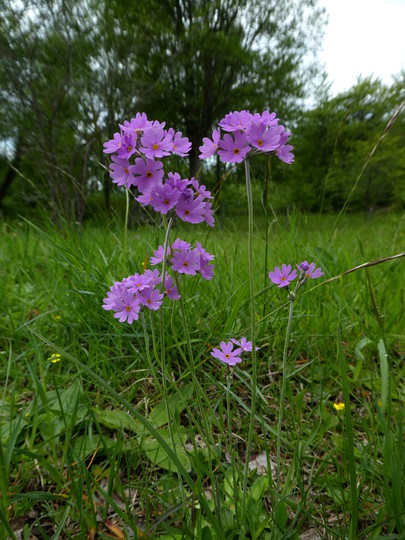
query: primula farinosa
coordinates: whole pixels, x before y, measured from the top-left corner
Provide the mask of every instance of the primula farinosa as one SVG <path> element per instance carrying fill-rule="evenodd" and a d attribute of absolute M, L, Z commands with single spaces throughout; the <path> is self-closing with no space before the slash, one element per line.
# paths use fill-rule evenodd
<path fill-rule="evenodd" d="M 214 273 L 214 266 L 210 263 L 215 257 L 204 249 L 198 241 L 194 250 L 189 243 L 177 238 L 172 245 L 172 250 L 167 249 L 167 262 L 172 270 L 180 274 L 193 275 L 200 274 L 203 279 L 208 280 L 212 280 Z M 151 264 L 156 265 L 163 262 L 164 254 L 164 247 L 160 245 L 151 258 Z"/>
<path fill-rule="evenodd" d="M 181 157 L 186 157 L 191 149 L 191 143 L 187 137 L 183 137 L 182 132 L 176 132 L 173 128 L 165 129 L 165 123 L 148 120 L 146 113 L 137 113 L 136 117 L 119 125 L 120 132 L 114 134 L 112 139 L 104 143 L 104 152 L 111 155 L 110 174 L 113 182 L 128 189 L 133 186 L 137 187 L 139 194 L 136 199 L 142 206 L 151 206 L 155 211 L 164 215 L 168 214 L 172 217 L 176 215 L 184 221 L 192 223 L 200 223 L 204 221 L 210 226 L 214 227 L 214 220 L 210 192 L 194 178 L 188 179 L 182 179 L 178 173 L 169 172 L 164 180 L 163 162 L 159 159 L 175 154 Z"/>
<path fill-rule="evenodd" d="M 252 352 L 252 341 L 247 341 L 246 337 L 243 337 L 239 340 L 233 338 L 228 342 L 222 341 L 219 348 L 213 348 L 211 355 L 215 358 L 229 365 L 230 366 L 234 366 L 242 361 L 241 355 L 245 352 Z M 234 345 L 238 346 L 234 349 Z M 258 350 L 258 346 L 254 349 Z"/>
<path fill-rule="evenodd" d="M 239 342 L 237 339 L 233 338 L 231 338 L 231 340 L 234 344 L 243 349 L 243 351 L 250 352 L 252 351 L 252 343 L 251 341 L 247 341 L 246 337 L 242 337 Z M 256 351 L 260 349 L 256 345 L 255 349 Z"/>
<path fill-rule="evenodd" d="M 280 288 L 284 287 L 288 287 L 291 281 L 295 279 L 297 274 L 297 270 L 291 271 L 291 265 L 287 265 L 283 264 L 281 270 L 279 267 L 275 267 L 273 271 L 268 274 L 269 279 Z"/>
<path fill-rule="evenodd" d="M 285 127 L 279 124 L 279 120 L 274 112 L 265 111 L 261 114 L 257 113 L 253 114 L 246 110 L 230 112 L 218 123 L 218 128 L 212 134 L 212 140 L 208 138 L 203 138 L 203 145 L 199 147 L 200 153 L 200 159 L 205 159 L 217 154 L 223 162 L 240 163 L 251 156 L 260 153 L 268 154 L 273 153 L 282 161 L 289 164 L 293 163 L 294 157 L 291 151 L 293 146 L 286 144 L 291 133 L 285 131 Z"/>
<path fill-rule="evenodd" d="M 268 276 L 271 282 L 277 285 L 279 288 L 288 287 L 293 280 L 297 277 L 297 269 L 292 270 L 291 265 L 283 264 L 281 268 L 275 267 L 273 271 L 269 272 Z M 308 263 L 307 261 L 303 261 L 300 265 L 296 264 L 299 274 L 298 276 L 299 280 L 296 289 L 305 284 L 308 279 L 315 279 L 323 276 L 321 269 L 316 267 L 315 263 Z"/>
<path fill-rule="evenodd" d="M 297 267 L 301 274 L 304 274 L 306 278 L 315 279 L 323 276 L 324 275 L 319 267 L 317 269 L 315 263 L 311 263 L 309 264 L 306 260 L 299 265 L 297 265 Z"/>
<path fill-rule="evenodd" d="M 227 342 L 223 341 L 220 344 L 220 348 L 213 348 L 211 355 L 222 362 L 227 364 L 232 367 L 243 360 L 239 355 L 244 351 L 240 348 L 233 349 L 234 345 L 231 341 Z"/>

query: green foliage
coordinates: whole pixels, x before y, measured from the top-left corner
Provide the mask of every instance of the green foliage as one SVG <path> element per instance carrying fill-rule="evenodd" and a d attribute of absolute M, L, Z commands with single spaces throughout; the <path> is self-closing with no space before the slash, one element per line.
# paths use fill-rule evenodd
<path fill-rule="evenodd" d="M 59 230 L 46 221 L 39 227 L 17 219 L 3 224 L 0 239 L 0 378 L 6 382 L 0 398 L 0 534 L 9 535 L 19 521 L 25 521 L 27 537 L 41 526 L 50 538 L 59 530 L 61 537 L 97 533 L 113 535 L 112 524 L 133 537 L 239 538 L 243 529 L 246 538 L 296 538 L 313 528 L 324 538 L 347 538 L 350 520 L 355 521 L 347 482 L 350 477 L 358 498 L 356 538 L 390 538 L 403 534 L 405 489 L 404 464 L 404 374 L 403 331 L 404 324 L 403 258 L 362 270 L 308 290 L 295 302 L 282 437 L 281 491 L 277 506 L 274 502 L 274 469 L 280 372 L 286 320 L 283 291 L 269 286 L 257 290 L 258 387 L 252 462 L 248 479 L 246 522 L 240 523 L 245 442 L 249 428 L 251 368 L 248 358 L 235 370 L 230 391 L 231 415 L 231 442 L 226 411 L 226 370 L 209 355 L 220 340 L 246 335 L 249 324 L 245 224 L 244 215 L 210 232 L 180 224 L 175 235 L 204 242 L 206 249 L 216 255 L 215 279 L 200 284 L 193 278 L 181 280 L 197 381 L 190 375 L 183 319 L 176 304 L 164 303 L 167 374 L 166 403 L 148 363 L 143 329 L 140 320 L 130 326 L 120 324 L 99 306 L 113 281 L 136 271 L 162 238 L 148 227 L 128 231 L 128 263 L 122 256 L 122 228 L 112 225 L 109 232 L 88 221 L 80 231 L 67 227 Z M 327 279 L 365 261 L 400 252 L 404 237 L 404 218 L 395 213 L 369 219 L 360 214 L 342 217 L 330 239 L 334 216 L 308 216 L 294 211 L 286 227 L 283 218 L 272 225 L 268 261 L 264 261 L 264 218 L 257 207 L 254 238 L 255 282 L 263 284 L 263 268 L 304 259 L 318 259 Z M 341 325 L 341 363 L 336 362 L 336 328 Z M 147 330 L 159 327 L 159 319 L 153 315 Z M 150 343 L 153 369 L 161 370 Z M 335 411 L 333 403 L 345 401 L 345 411 Z M 54 352 L 61 354 L 60 362 L 51 363 Z M 156 331 L 156 349 L 160 348 L 160 337 Z"/>
<path fill-rule="evenodd" d="M 294 202 L 300 207 L 309 210 L 317 210 L 321 208 L 328 211 L 341 208 L 361 172 L 368 156 L 383 134 L 388 122 L 402 102 L 405 86 L 405 73 L 402 73 L 391 87 L 385 86 L 378 80 L 365 79 L 348 91 L 332 99 L 325 99 L 315 108 L 303 114 L 297 123 L 293 140 L 296 163 L 286 173 L 288 180 L 291 184 Z M 371 210 L 390 205 L 402 208 L 405 200 L 404 182 L 405 172 L 405 143 L 404 116 L 400 115 L 367 165 L 356 188 L 350 203 L 352 209 Z"/>

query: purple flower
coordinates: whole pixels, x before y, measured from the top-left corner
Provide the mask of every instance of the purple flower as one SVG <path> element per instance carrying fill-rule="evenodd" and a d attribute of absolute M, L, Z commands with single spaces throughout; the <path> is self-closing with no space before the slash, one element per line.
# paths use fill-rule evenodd
<path fill-rule="evenodd" d="M 159 186 L 151 191 L 152 199 L 150 203 L 154 210 L 162 214 L 166 214 L 170 210 L 176 205 L 180 196 L 177 190 L 175 190 L 167 183 L 162 186 Z"/>
<path fill-rule="evenodd" d="M 201 153 L 199 157 L 201 159 L 205 159 L 215 154 L 218 148 L 220 137 L 220 129 L 215 129 L 212 134 L 212 141 L 208 138 L 203 138 L 203 145 L 199 147 Z"/>
<path fill-rule="evenodd" d="M 183 137 L 181 132 L 177 132 L 174 136 L 173 145 L 173 153 L 174 153 L 182 157 L 186 157 L 188 154 L 191 148 L 192 144 L 187 137 Z"/>
<path fill-rule="evenodd" d="M 163 163 L 160 161 L 156 161 L 150 158 L 147 158 L 146 161 L 141 158 L 136 158 L 135 164 L 132 168 L 132 172 L 136 175 L 135 182 L 140 192 L 144 192 L 145 190 L 150 189 L 154 186 L 160 184 L 164 174 L 163 169 Z"/>
<path fill-rule="evenodd" d="M 283 145 L 278 148 L 277 148 L 275 152 L 278 158 L 282 161 L 288 164 L 290 164 L 294 162 L 294 156 L 291 151 L 294 148 L 290 145 Z"/>
<path fill-rule="evenodd" d="M 264 122 L 258 123 L 252 123 L 249 129 L 248 134 L 248 142 L 253 146 L 260 151 L 265 152 L 269 152 L 275 150 L 279 145 L 280 135 L 276 126 L 268 128 Z"/>
<path fill-rule="evenodd" d="M 172 300 L 176 300 L 180 299 L 181 295 L 179 294 L 176 286 L 172 277 L 168 274 L 166 274 L 166 276 L 164 284 L 167 296 Z"/>
<path fill-rule="evenodd" d="M 202 278 L 206 280 L 210 280 L 213 278 L 214 274 L 214 265 L 209 264 L 209 259 L 202 255 L 201 255 L 199 259 L 199 267 L 200 265 L 199 271 Z"/>
<path fill-rule="evenodd" d="M 122 142 L 120 149 L 118 149 L 117 153 L 120 158 L 126 158 L 128 159 L 131 155 L 135 153 L 136 149 L 136 143 L 135 139 L 134 134 L 130 133 L 128 134 L 127 134 L 123 137 Z"/>
<path fill-rule="evenodd" d="M 205 206 L 204 217 L 204 218 L 206 222 L 209 226 L 214 227 L 215 225 L 214 212 L 212 208 L 212 204 L 209 202 L 207 202 Z"/>
<path fill-rule="evenodd" d="M 154 270 L 147 269 L 144 273 L 145 279 L 146 279 L 149 286 L 154 287 L 160 284 L 162 279 L 162 277 L 158 269 L 154 269 Z"/>
<path fill-rule="evenodd" d="M 291 265 L 287 265 L 283 264 L 281 271 L 279 267 L 275 267 L 274 272 L 269 272 L 268 276 L 270 280 L 280 288 L 288 286 L 292 280 L 294 280 L 297 274 L 297 270 L 294 269 L 291 273 Z"/>
<path fill-rule="evenodd" d="M 219 146 L 218 154 L 223 162 L 237 163 L 241 163 L 245 158 L 247 154 L 252 148 L 247 144 L 247 137 L 245 133 L 239 131 L 235 131 L 234 137 L 228 134 L 224 134 L 224 139 L 220 141 Z"/>
<path fill-rule="evenodd" d="M 242 351 L 251 352 L 252 350 L 252 342 L 246 340 L 246 337 L 242 337 L 240 341 L 237 340 L 233 338 L 231 338 L 231 341 L 236 345 L 242 348 L 244 350 Z M 256 345 L 255 349 L 256 351 L 260 349 Z"/>
<path fill-rule="evenodd" d="M 225 131 L 232 132 L 240 131 L 240 132 L 244 131 L 249 128 L 250 124 L 251 124 L 253 115 L 247 110 L 243 110 L 241 111 L 235 111 L 228 114 L 220 121 L 218 125 Z"/>
<path fill-rule="evenodd" d="M 113 162 L 110 166 L 110 175 L 112 179 L 113 183 L 115 183 L 119 186 L 125 185 L 128 189 L 131 185 L 135 185 L 134 166 L 130 166 L 128 159 L 118 157 L 112 154 L 111 158 Z"/>
<path fill-rule="evenodd" d="M 178 238 L 172 243 L 172 248 L 175 250 L 188 250 L 191 248 L 191 244 Z"/>
<path fill-rule="evenodd" d="M 322 272 L 320 268 L 314 268 L 316 267 L 315 263 L 310 263 L 310 265 L 307 261 L 303 261 L 299 266 L 297 264 L 297 268 L 298 268 L 300 272 L 304 273 L 307 278 L 315 279 L 320 277 L 324 275 Z"/>
<path fill-rule="evenodd" d="M 264 122 L 268 127 L 278 125 L 278 119 L 275 112 L 270 113 L 267 109 L 262 114 L 258 113 L 254 114 L 252 119 L 256 122 Z"/>
<path fill-rule="evenodd" d="M 127 279 L 125 284 L 129 291 L 129 292 L 136 293 L 148 287 L 149 287 L 149 281 L 147 277 L 143 274 L 139 274 L 137 273 L 127 278 Z"/>
<path fill-rule="evenodd" d="M 195 192 L 198 197 L 200 196 L 207 199 L 212 199 L 211 192 L 207 190 L 205 185 L 200 185 L 197 179 L 191 178 L 190 182 L 193 187 L 195 190 Z"/>
<path fill-rule="evenodd" d="M 120 124 L 120 128 L 127 133 L 133 133 L 135 138 L 135 139 L 147 128 L 151 126 L 152 122 L 148 121 L 147 117 L 145 113 L 141 113 L 137 112 L 135 118 L 131 118 L 131 121 L 129 122 L 125 120 L 123 125 Z"/>
<path fill-rule="evenodd" d="M 226 342 L 222 341 L 220 344 L 220 348 L 213 348 L 211 355 L 221 361 L 229 365 L 230 366 L 234 366 L 238 363 L 242 361 L 241 357 L 239 356 L 243 349 L 239 348 L 233 350 L 233 346 L 232 342 Z"/>
<path fill-rule="evenodd" d="M 143 207 L 150 205 L 152 202 L 152 190 L 145 190 L 141 195 L 135 198 Z"/>
<path fill-rule="evenodd" d="M 145 306 L 151 310 L 158 310 L 162 304 L 163 295 L 156 289 L 152 287 L 147 287 L 138 293 L 137 297 L 138 297 L 140 303 Z"/>
<path fill-rule="evenodd" d="M 120 133 L 115 133 L 112 139 L 103 144 L 104 148 L 103 152 L 106 153 L 111 153 L 116 152 L 121 148 L 122 144 L 122 137 Z"/>
<path fill-rule="evenodd" d="M 179 192 L 180 193 L 184 193 L 187 191 L 187 187 L 190 182 L 187 178 L 182 180 L 179 173 L 173 173 L 169 172 L 168 177 L 166 181 L 166 184 L 170 186 L 174 190 Z"/>
<path fill-rule="evenodd" d="M 114 317 L 119 319 L 121 323 L 127 321 L 129 325 L 135 320 L 137 320 L 140 309 L 139 303 L 139 299 L 133 294 L 129 292 L 124 283 L 118 282 L 111 287 L 110 292 L 107 293 L 107 298 L 104 299 L 103 309 L 108 310 L 114 310 Z"/>
<path fill-rule="evenodd" d="M 155 128 L 149 128 L 144 131 L 144 134 L 141 139 L 142 146 L 139 150 L 148 158 L 158 158 L 167 156 L 173 151 L 173 136 L 168 133 L 165 134 L 163 129 L 159 127 Z"/>
<path fill-rule="evenodd" d="M 164 256 L 164 246 L 160 245 L 157 250 L 154 251 L 154 256 L 151 257 L 150 261 L 153 266 L 162 262 L 163 262 Z M 167 246 L 167 251 L 166 256 L 170 256 L 170 248 L 171 247 Z"/>
<path fill-rule="evenodd" d="M 201 200 L 195 199 L 191 197 L 187 199 L 183 196 L 181 196 L 177 204 L 176 209 L 176 215 L 181 219 L 186 222 L 195 223 L 200 223 L 204 220 L 205 203 L 201 202 Z"/>
<path fill-rule="evenodd" d="M 181 274 L 196 275 L 200 268 L 199 261 L 199 257 L 198 253 L 193 250 L 179 250 L 181 251 L 176 251 L 172 259 L 172 269 L 177 272 Z"/>

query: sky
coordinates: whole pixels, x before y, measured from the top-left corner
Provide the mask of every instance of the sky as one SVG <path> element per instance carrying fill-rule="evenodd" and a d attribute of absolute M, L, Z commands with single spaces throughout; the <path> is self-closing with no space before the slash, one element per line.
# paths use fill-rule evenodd
<path fill-rule="evenodd" d="M 358 75 L 367 76 L 372 75 L 376 78 L 381 78 L 383 82 L 389 85 L 393 82 L 391 76 L 398 73 L 405 68 L 405 0 L 319 0 L 321 5 L 326 8 L 329 18 L 323 41 L 323 50 L 319 55 L 319 59 L 325 65 L 329 82 L 332 82 L 331 91 L 333 96 L 350 88 L 356 84 Z"/>

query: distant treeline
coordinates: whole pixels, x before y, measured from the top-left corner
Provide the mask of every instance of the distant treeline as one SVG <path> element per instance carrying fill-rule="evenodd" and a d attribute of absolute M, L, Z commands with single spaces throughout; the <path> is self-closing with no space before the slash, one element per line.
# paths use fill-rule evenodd
<path fill-rule="evenodd" d="M 390 117 L 404 98 L 405 74 L 401 74 L 389 89 L 378 81 L 365 80 L 345 94 L 329 100 L 326 86 L 321 85 L 324 75 L 316 59 L 325 23 L 325 12 L 312 0 L 291 0 L 287 6 L 275 0 L 138 0 L 130 4 L 116 0 L 57 0 L 53 2 L 23 0 L 5 5 L 0 23 L 0 206 L 23 211 L 27 205 L 40 206 L 53 215 L 80 222 L 95 208 L 91 201 L 102 192 L 104 209 L 110 211 L 113 186 L 108 171 L 109 160 L 102 152 L 104 142 L 112 137 L 119 125 L 140 111 L 182 132 L 194 144 L 188 160 L 172 157 L 172 167 L 186 177 L 199 173 L 205 184 L 219 196 L 225 175 L 227 196 L 232 197 L 232 185 L 238 174 L 227 170 L 221 162 L 206 165 L 199 171 L 198 147 L 203 137 L 210 136 L 219 119 L 232 110 L 248 109 L 252 111 L 274 110 L 291 131 L 296 161 L 292 166 L 271 164 L 271 180 L 283 197 L 284 203 L 312 211 L 321 208 L 333 210 L 341 207 L 361 170 L 367 155 L 382 134 Z M 353 195 L 351 205 L 354 209 L 404 204 L 405 132 L 403 115 L 396 122 L 368 165 Z M 263 182 L 264 193 L 269 169 L 268 159 L 264 157 L 254 169 L 256 181 Z M 311 111 L 304 110 L 305 98 L 316 89 L 324 95 Z"/>

